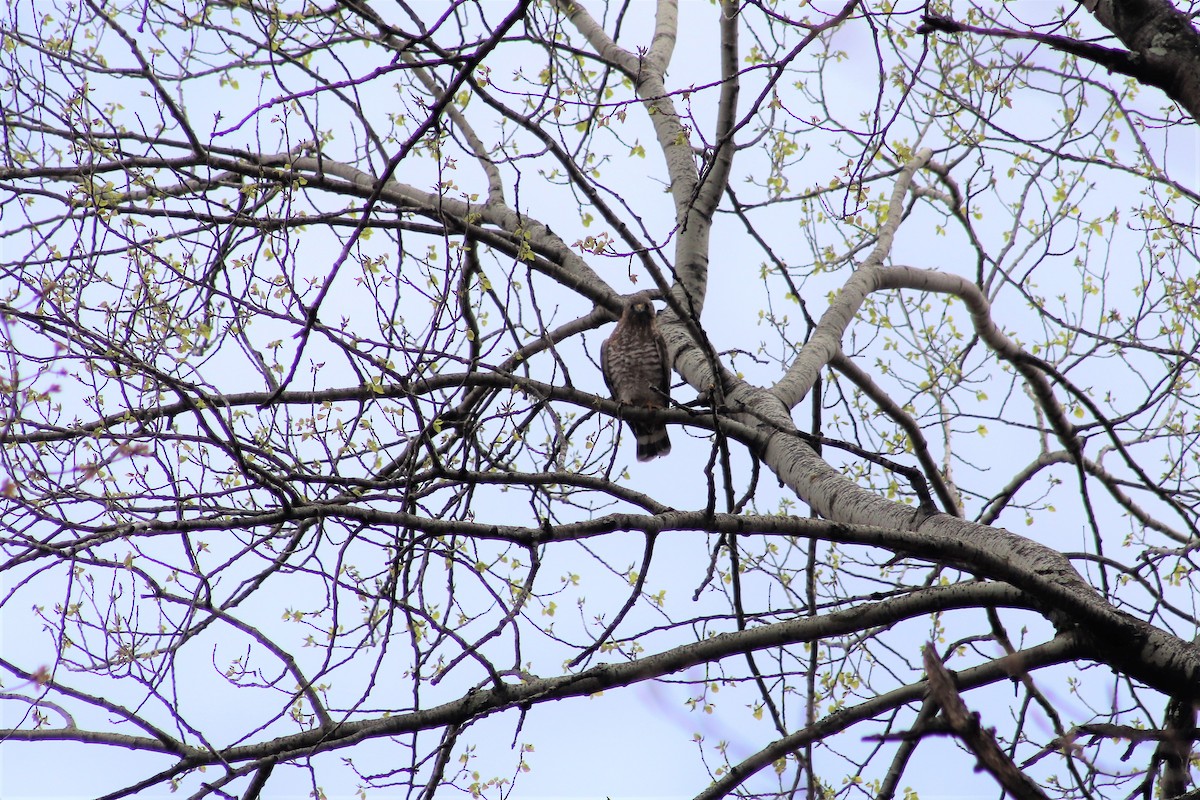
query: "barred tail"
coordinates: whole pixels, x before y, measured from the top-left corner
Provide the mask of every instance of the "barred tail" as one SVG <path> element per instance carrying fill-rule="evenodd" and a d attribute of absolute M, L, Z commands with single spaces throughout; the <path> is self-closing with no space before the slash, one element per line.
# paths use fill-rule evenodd
<path fill-rule="evenodd" d="M 662 425 L 636 425 L 631 424 L 630 427 L 636 438 L 637 450 L 636 457 L 639 462 L 649 461 L 660 456 L 668 455 L 671 450 L 671 445 L 666 427 Z"/>

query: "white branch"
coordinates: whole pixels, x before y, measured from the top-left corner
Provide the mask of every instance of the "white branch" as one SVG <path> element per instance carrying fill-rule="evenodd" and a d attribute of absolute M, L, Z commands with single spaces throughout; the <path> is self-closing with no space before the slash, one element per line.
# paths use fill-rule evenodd
<path fill-rule="evenodd" d="M 840 353 L 842 337 L 868 294 L 884 287 L 882 274 L 887 270 L 882 266 L 891 251 L 896 232 L 903 216 L 904 200 L 910 189 L 914 175 L 932 157 L 932 151 L 926 148 L 921 150 L 907 163 L 898 176 L 887 211 L 887 217 L 881 226 L 876 245 L 861 265 L 856 269 L 822 317 L 812 337 L 804 346 L 784 377 L 771 389 L 788 409 L 793 408 L 810 392 L 822 369 Z"/>

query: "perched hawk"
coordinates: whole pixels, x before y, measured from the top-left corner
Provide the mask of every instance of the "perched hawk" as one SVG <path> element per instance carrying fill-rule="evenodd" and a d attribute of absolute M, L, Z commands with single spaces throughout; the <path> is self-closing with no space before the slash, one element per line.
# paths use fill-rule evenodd
<path fill-rule="evenodd" d="M 671 371 L 665 342 L 655 323 L 655 311 L 648 293 L 642 292 L 628 299 L 620 319 L 611 335 L 601 346 L 601 368 L 612 397 L 620 403 L 648 409 L 664 409 L 668 404 Z M 671 446 L 665 424 L 627 420 L 636 439 L 638 461 L 646 461 L 669 454 Z"/>

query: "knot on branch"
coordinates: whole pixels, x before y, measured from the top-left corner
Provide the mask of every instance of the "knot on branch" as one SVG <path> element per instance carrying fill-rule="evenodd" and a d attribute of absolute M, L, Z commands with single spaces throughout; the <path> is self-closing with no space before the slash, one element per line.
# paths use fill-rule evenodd
<path fill-rule="evenodd" d="M 922 16 L 922 22 L 916 29 L 916 33 L 923 35 L 927 35 L 934 32 L 961 33 L 965 30 L 964 26 L 950 18 L 938 15 L 928 14 Z"/>

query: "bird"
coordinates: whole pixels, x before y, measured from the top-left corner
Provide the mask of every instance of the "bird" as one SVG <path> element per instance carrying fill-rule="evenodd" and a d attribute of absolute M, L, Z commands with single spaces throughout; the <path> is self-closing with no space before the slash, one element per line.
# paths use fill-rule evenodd
<path fill-rule="evenodd" d="M 612 333 L 601 345 L 600 356 L 602 372 L 613 399 L 620 403 L 646 409 L 665 409 L 669 402 L 671 366 L 668 357 L 666 343 L 656 324 L 654 307 L 649 292 L 641 292 L 626 299 L 621 317 Z M 643 462 L 669 454 L 672 449 L 665 423 L 626 420 L 637 442 L 636 460 Z"/>

